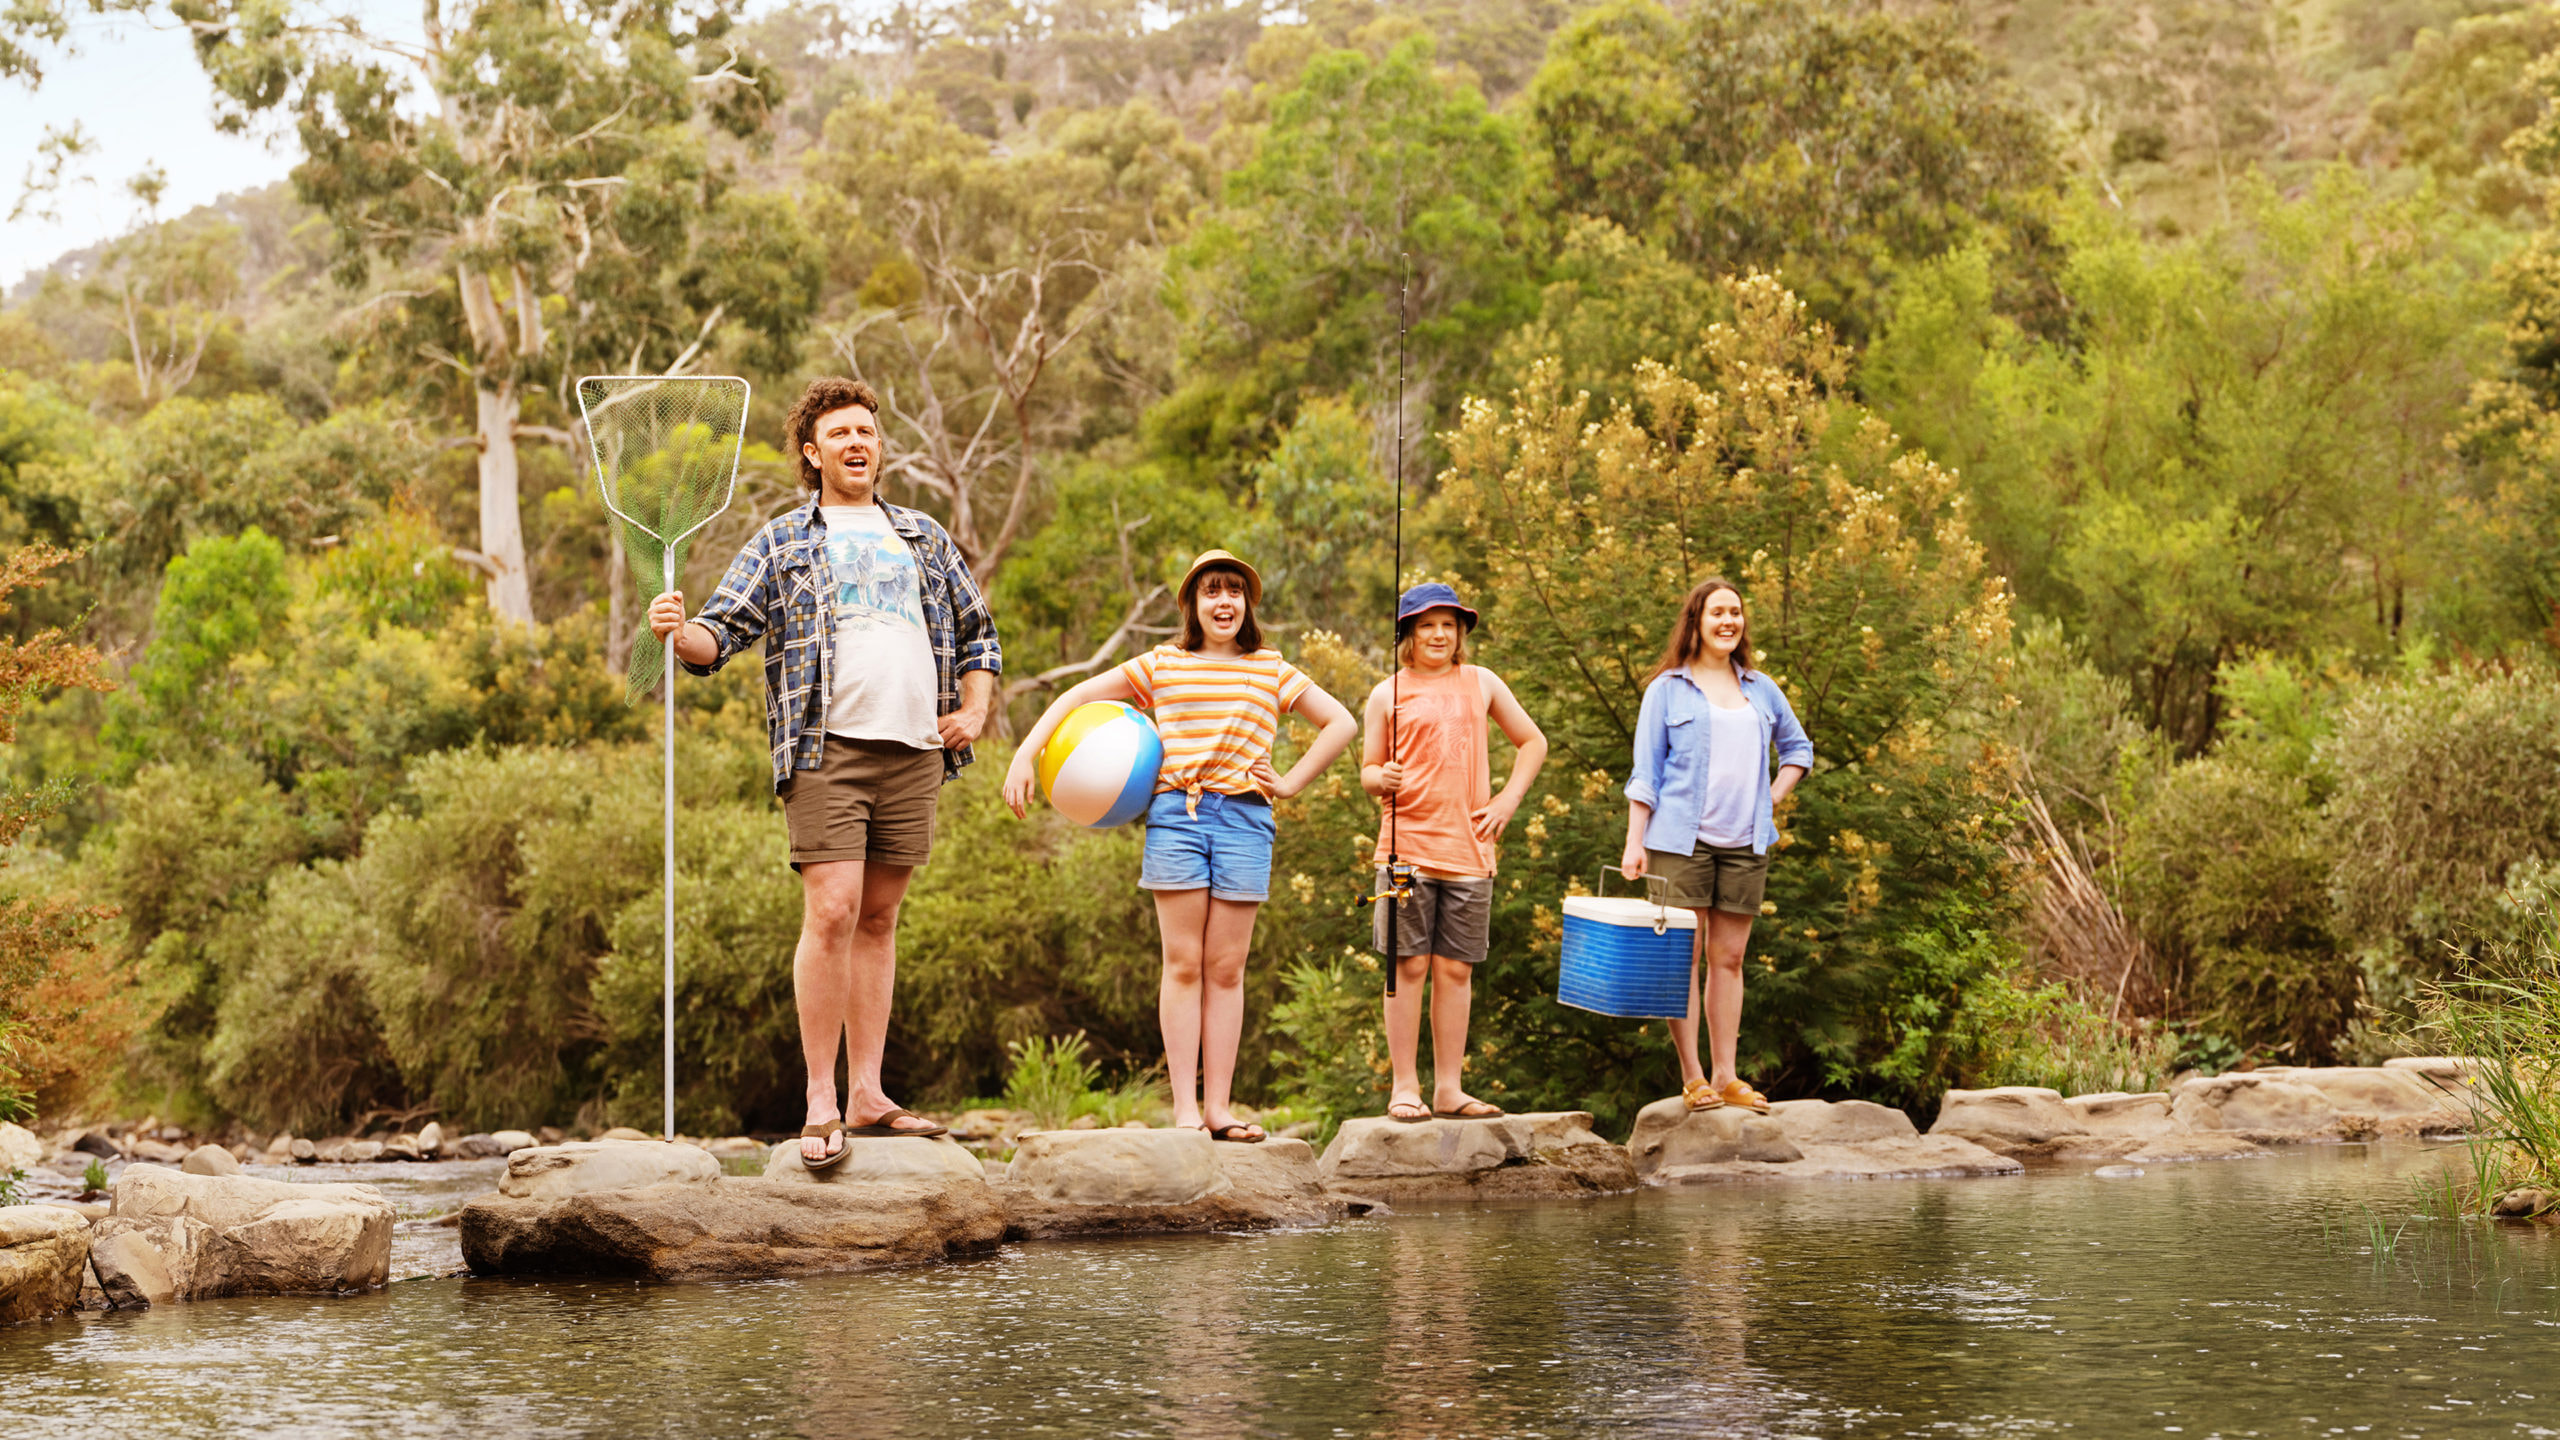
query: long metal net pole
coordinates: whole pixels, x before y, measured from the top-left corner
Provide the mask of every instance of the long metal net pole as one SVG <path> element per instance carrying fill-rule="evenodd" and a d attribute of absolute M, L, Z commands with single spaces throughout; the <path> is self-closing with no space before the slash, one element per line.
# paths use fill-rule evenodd
<path fill-rule="evenodd" d="M 676 1135 L 675 1082 L 676 1056 L 676 854 L 675 823 L 676 819 L 675 712 L 676 637 L 680 631 L 670 633 L 665 642 L 664 699 L 663 890 L 664 909 L 663 1028 L 663 1062 L 664 1138 L 672 1142 Z"/>

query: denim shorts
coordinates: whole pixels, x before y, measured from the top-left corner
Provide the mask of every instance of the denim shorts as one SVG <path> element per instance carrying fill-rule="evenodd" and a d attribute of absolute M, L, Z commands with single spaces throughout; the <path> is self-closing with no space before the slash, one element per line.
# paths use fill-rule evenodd
<path fill-rule="evenodd" d="M 1207 888 L 1215 899 L 1254 902 L 1267 901 L 1276 827 L 1271 806 L 1212 792 L 1201 794 L 1196 815 L 1188 813 L 1187 797 L 1178 791 L 1155 795 L 1148 809 L 1140 887 L 1158 891 Z"/>

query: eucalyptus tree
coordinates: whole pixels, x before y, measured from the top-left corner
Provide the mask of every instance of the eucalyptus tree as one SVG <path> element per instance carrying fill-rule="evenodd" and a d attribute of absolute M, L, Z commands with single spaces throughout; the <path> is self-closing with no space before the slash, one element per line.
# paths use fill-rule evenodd
<path fill-rule="evenodd" d="M 817 297 L 816 247 L 789 196 L 734 187 L 721 144 L 761 138 L 778 88 L 760 59 L 731 38 L 733 11 L 723 0 L 427 0 L 418 30 L 375 29 L 328 6 L 235 0 L 180 0 L 177 9 L 217 90 L 217 124 L 240 131 L 268 116 L 289 118 L 306 158 L 292 172 L 296 188 L 334 227 L 340 280 L 371 290 L 350 318 L 360 345 L 431 400 L 468 408 L 477 458 L 480 550 L 464 555 L 484 572 L 492 610 L 519 623 L 533 619 L 519 507 L 519 440 L 569 440 L 565 427 L 527 423 L 528 396 L 556 397 L 581 368 L 680 374 L 721 350 L 731 334 L 769 362 L 783 358 Z"/>

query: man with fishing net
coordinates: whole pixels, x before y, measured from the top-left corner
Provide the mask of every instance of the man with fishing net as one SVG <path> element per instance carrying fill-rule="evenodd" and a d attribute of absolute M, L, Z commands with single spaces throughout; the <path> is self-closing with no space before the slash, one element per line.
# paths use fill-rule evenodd
<path fill-rule="evenodd" d="M 843 1159 L 846 1135 L 924 1136 L 944 1128 L 893 1103 L 882 1091 L 880 1069 L 893 990 L 896 916 L 912 875 L 928 858 L 939 786 L 958 775 L 989 718 L 1002 661 L 997 632 L 981 593 L 950 536 L 929 516 L 878 498 L 882 445 L 875 394 L 857 381 L 829 377 L 811 383 L 785 421 L 809 501 L 766 524 L 742 549 L 702 612 L 687 621 L 683 594 L 671 590 L 652 601 L 649 624 L 691 673 L 707 675 L 762 638 L 774 784 L 785 806 L 793 866 L 803 880 L 804 921 L 793 964 L 808 1079 L 802 1159 L 816 1169 Z M 839 1036 L 846 1037 L 848 1088 L 839 1107 L 833 1077 Z"/>

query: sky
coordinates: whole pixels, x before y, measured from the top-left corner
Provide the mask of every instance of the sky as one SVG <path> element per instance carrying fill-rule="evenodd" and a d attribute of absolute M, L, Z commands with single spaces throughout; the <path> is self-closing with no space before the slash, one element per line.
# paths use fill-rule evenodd
<path fill-rule="evenodd" d="M 42 84 L 31 94 L 23 84 L 0 82 L 0 217 L 6 216 L 47 126 L 81 125 L 98 147 L 80 162 L 89 183 L 67 186 L 54 203 L 58 221 L 27 217 L 0 225 L 0 292 L 64 253 L 117 235 L 131 226 L 139 212 L 124 184 L 147 167 L 157 164 L 168 177 L 161 213 L 172 217 L 228 194 L 283 180 L 300 155 L 288 129 L 278 126 L 279 143 L 222 134 L 213 127 L 212 91 L 184 34 L 125 21 L 111 24 L 91 20 L 74 29 L 75 56 L 50 55 Z M 415 34 L 420 26 L 414 0 L 354 0 L 353 8 L 377 22 Z"/>

